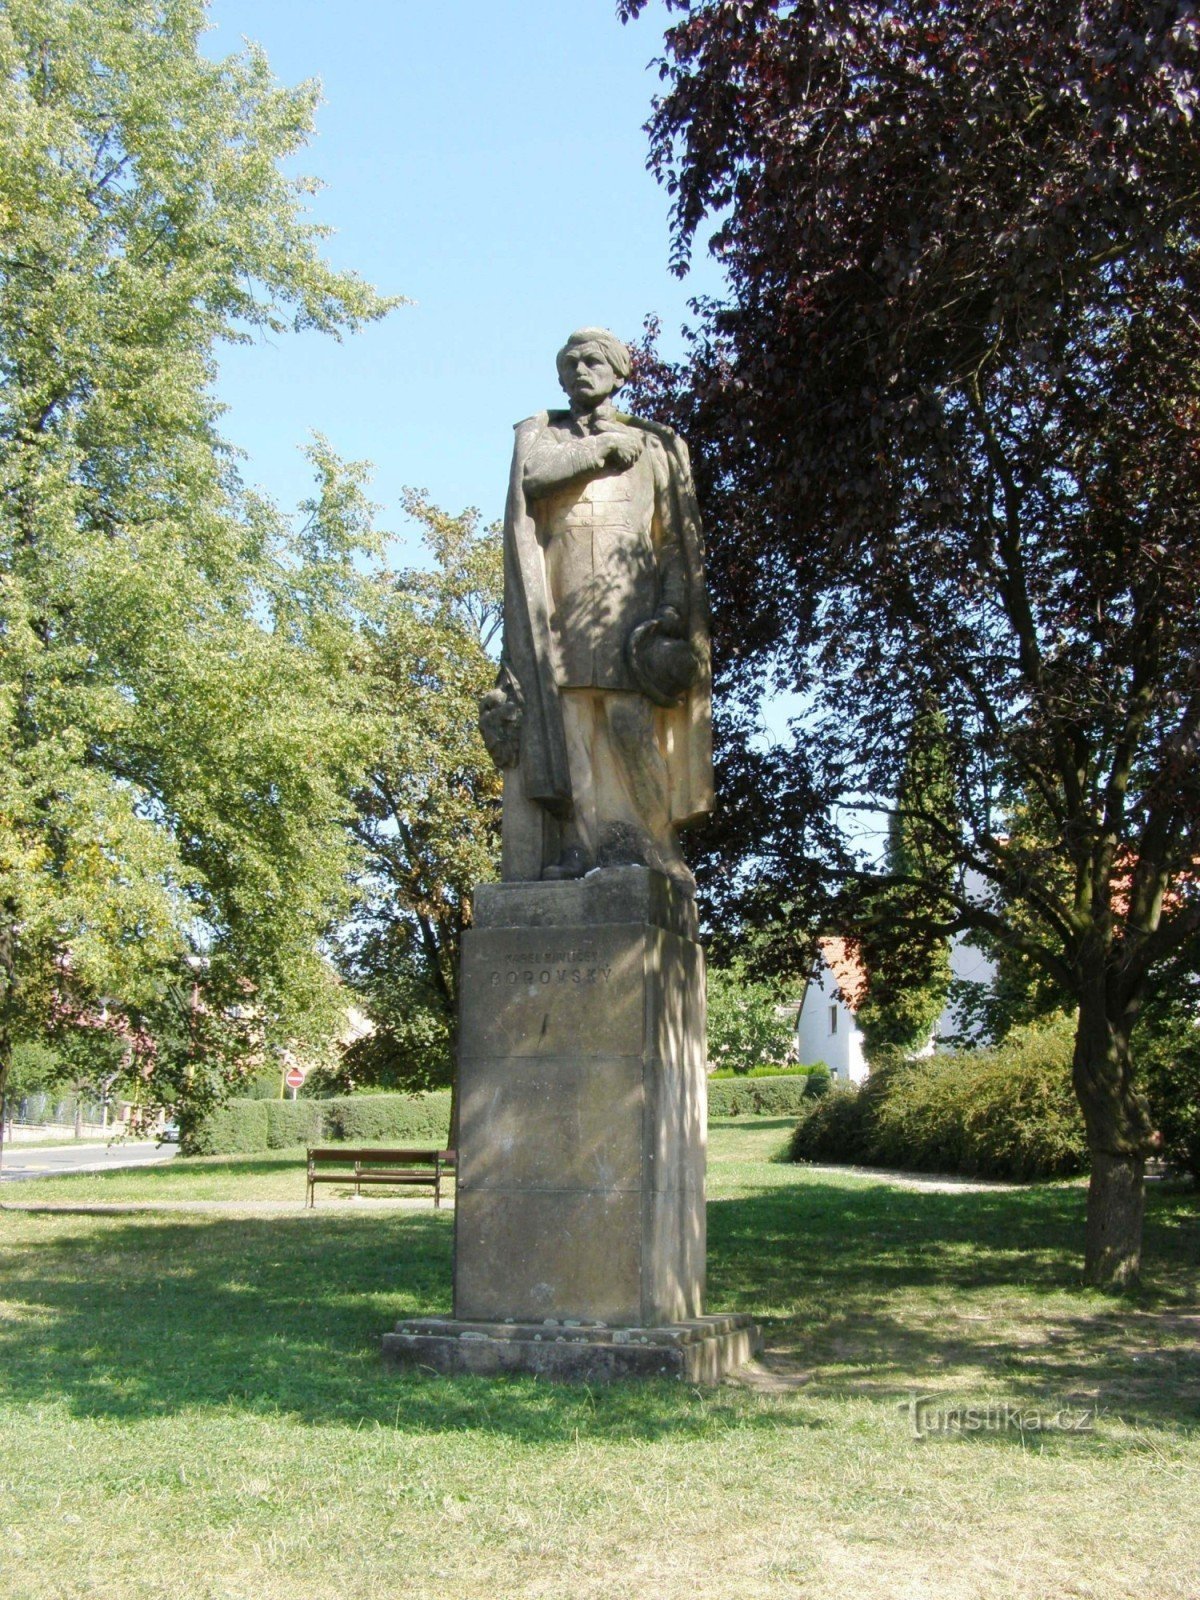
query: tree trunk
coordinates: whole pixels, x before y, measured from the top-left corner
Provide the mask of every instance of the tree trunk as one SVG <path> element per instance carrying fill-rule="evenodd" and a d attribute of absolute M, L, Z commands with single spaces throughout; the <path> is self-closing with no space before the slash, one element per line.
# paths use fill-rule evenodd
<path fill-rule="evenodd" d="M 1121 1291 L 1136 1284 L 1140 1275 L 1145 1198 L 1144 1181 L 1145 1158 L 1154 1147 L 1154 1135 L 1146 1102 L 1134 1087 L 1128 1023 L 1114 1023 L 1107 1014 L 1102 993 L 1081 1002 L 1072 1076 L 1087 1130 L 1092 1173 L 1088 1193 L 1084 1276 L 1097 1286 Z"/>
<path fill-rule="evenodd" d="M 1145 1199 L 1143 1158 L 1134 1155 L 1116 1156 L 1097 1150 L 1092 1152 L 1092 1169 L 1088 1194 L 1086 1233 L 1085 1271 L 1089 1281 L 1105 1287 L 1122 1289 L 1136 1285 L 1140 1270 Z"/>

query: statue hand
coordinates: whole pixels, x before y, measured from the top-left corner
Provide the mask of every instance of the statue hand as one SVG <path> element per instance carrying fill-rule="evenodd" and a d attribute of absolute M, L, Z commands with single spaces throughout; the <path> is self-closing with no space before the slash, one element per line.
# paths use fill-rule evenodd
<path fill-rule="evenodd" d="M 658 608 L 653 619 L 657 625 L 658 631 L 665 636 L 673 638 L 682 638 L 685 632 L 683 618 L 679 610 L 674 606 L 667 603 Z"/>
<path fill-rule="evenodd" d="M 480 701 L 479 726 L 486 747 L 494 763 L 502 769 L 515 766 L 519 758 L 522 715 L 521 705 L 507 694 L 504 688 L 496 687 L 486 693 Z"/>
<path fill-rule="evenodd" d="M 644 449 L 644 435 L 637 429 L 623 429 L 619 432 L 601 434 L 604 444 L 604 457 L 606 461 L 623 469 L 630 467 L 639 459 Z"/>

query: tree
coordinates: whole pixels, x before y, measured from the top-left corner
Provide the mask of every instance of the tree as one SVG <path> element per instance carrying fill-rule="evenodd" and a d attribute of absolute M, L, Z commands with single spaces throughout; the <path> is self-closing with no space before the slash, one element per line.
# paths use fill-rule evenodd
<path fill-rule="evenodd" d="M 988 888 L 953 891 L 954 914 L 932 931 L 983 930 L 1030 959 L 1079 1010 L 1073 1074 L 1092 1158 L 1085 1258 L 1091 1280 L 1121 1286 L 1140 1271 L 1144 1161 L 1157 1139 L 1133 1064 L 1138 1017 L 1148 998 L 1196 964 L 1200 897 L 1185 876 L 1200 847 L 1200 622 L 1195 605 L 1200 468 L 1197 38 L 1191 4 L 1085 0 L 979 6 L 966 0 L 670 0 L 679 17 L 666 36 L 665 90 L 651 120 L 652 162 L 673 191 L 676 262 L 681 270 L 704 218 L 720 217 L 711 246 L 728 273 L 728 299 L 704 305 L 686 373 L 654 375 L 653 384 L 698 448 L 724 687 L 743 712 L 724 759 L 771 793 L 771 835 L 753 841 L 767 891 L 820 854 L 826 888 L 861 868 L 850 841 L 827 824 L 837 802 L 897 793 L 907 726 L 929 691 L 945 713 L 961 822 L 946 843 Z M 768 675 L 811 696 L 814 710 L 790 759 L 764 757 L 748 745 L 749 710 Z M 1029 846 L 1009 821 L 1033 796 L 1044 813 L 1049 847 Z"/>
<path fill-rule="evenodd" d="M 956 829 L 956 787 L 945 739 L 945 721 L 936 702 L 929 698 L 919 709 L 908 738 L 906 760 L 895 807 L 889 816 L 885 871 L 891 882 L 873 895 L 868 891 L 859 924 L 860 953 L 867 973 L 867 992 L 855 1015 L 872 1065 L 882 1049 L 910 1053 L 927 1047 L 951 989 L 949 940 L 935 930 L 953 914 L 947 895 L 954 883 L 955 859 L 949 841 Z M 938 818 L 935 826 L 925 821 L 926 814 Z"/>
<path fill-rule="evenodd" d="M 785 994 L 779 982 L 753 976 L 745 960 L 736 957 L 726 965 L 711 965 L 708 970 L 708 1061 L 711 1069 L 729 1069 L 740 1074 L 785 1061 L 794 1045 L 794 1006 L 791 1013 L 784 1011 Z"/>
<path fill-rule="evenodd" d="M 1163 1135 L 1163 1155 L 1170 1163 L 1190 1173 L 1195 1184 L 1200 1185 L 1200 976 L 1193 974 L 1190 982 L 1175 993 L 1159 994 L 1146 1012 L 1140 1059 L 1148 1097 Z"/>
<path fill-rule="evenodd" d="M 320 440 L 310 451 L 319 486 L 299 528 L 245 489 L 217 429 L 220 408 L 211 391 L 217 344 L 291 326 L 337 332 L 383 314 L 391 304 L 355 277 L 329 268 L 303 202 L 314 186 L 279 170 L 311 133 L 317 86 L 278 87 L 258 49 L 212 63 L 197 48 L 205 16 L 201 0 L 8 0 L 0 9 L 0 375 L 0 1098 L 14 1041 L 42 1030 L 52 1012 L 80 1015 L 104 1001 L 156 1036 L 155 1090 L 163 1096 L 217 1094 L 250 1007 L 267 1042 L 327 1028 L 333 1007 L 332 972 L 317 943 L 345 894 L 351 859 L 344 823 L 363 742 L 341 694 L 356 633 L 363 557 L 377 547 L 361 495 L 361 469 L 343 467 Z"/>
<path fill-rule="evenodd" d="M 459 948 L 474 885 L 498 875 L 501 777 L 485 751 L 478 725 L 478 701 L 495 678 L 496 664 L 489 652 L 501 622 L 502 572 L 499 528 L 481 528 L 477 511 L 446 515 L 416 491 L 406 493 L 406 510 L 422 527 L 432 563 L 381 580 L 374 615 L 359 658 L 356 693 L 359 716 L 375 730 L 366 780 L 357 788 L 354 831 L 365 861 L 363 906 L 343 936 L 343 965 L 371 1011 L 377 1030 L 347 1051 L 344 1070 L 357 1082 L 431 1088 L 452 1082 Z"/>

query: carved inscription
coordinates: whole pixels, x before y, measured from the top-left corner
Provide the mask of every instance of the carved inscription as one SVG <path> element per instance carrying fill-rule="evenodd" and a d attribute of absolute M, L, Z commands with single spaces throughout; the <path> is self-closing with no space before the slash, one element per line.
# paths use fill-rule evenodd
<path fill-rule="evenodd" d="M 608 984 L 613 967 L 601 964 L 598 950 L 593 947 L 581 946 L 569 948 L 517 950 L 501 966 L 492 968 L 489 974 L 489 982 L 492 987 L 511 988 L 525 986 L 535 991 L 539 988 Z"/>

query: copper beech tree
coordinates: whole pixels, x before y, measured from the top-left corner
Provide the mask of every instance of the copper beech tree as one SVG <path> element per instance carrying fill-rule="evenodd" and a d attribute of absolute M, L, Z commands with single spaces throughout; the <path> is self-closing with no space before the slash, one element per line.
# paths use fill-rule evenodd
<path fill-rule="evenodd" d="M 957 792 L 949 839 L 961 872 L 946 915 L 917 879 L 909 903 L 933 931 L 980 929 L 1038 966 L 1079 1009 L 1073 1074 L 1091 1151 L 1085 1270 L 1093 1282 L 1121 1286 L 1138 1277 L 1146 1163 L 1157 1138 L 1137 1082 L 1138 1018 L 1148 998 L 1196 961 L 1200 903 L 1190 873 L 1199 849 L 1200 611 L 1200 365 L 1200 148 L 1197 143 L 1197 21 L 1195 5 L 1062 0 L 668 0 L 673 17 L 651 124 L 652 165 L 671 190 L 678 269 L 705 225 L 728 280 L 724 300 L 702 303 L 686 366 L 643 378 L 693 441 L 711 538 L 717 660 L 726 692 L 725 767 L 746 819 L 727 813 L 721 844 L 748 863 L 740 877 L 770 903 L 791 880 L 861 883 L 844 805 L 899 793 L 906 731 L 927 694 L 943 709 Z M 807 696 L 790 755 L 756 753 L 735 708 L 751 706 L 765 681 Z M 946 825 L 911 792 L 902 803 L 928 829 Z"/>

